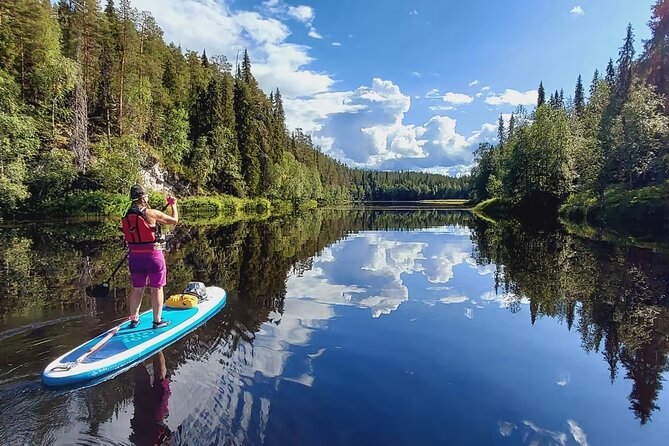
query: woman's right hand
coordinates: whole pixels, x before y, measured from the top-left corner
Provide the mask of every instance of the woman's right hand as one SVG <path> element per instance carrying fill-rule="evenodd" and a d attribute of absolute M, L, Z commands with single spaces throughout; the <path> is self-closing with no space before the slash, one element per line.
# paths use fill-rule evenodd
<path fill-rule="evenodd" d="M 168 194 L 166 198 L 167 204 L 171 206 L 175 206 L 177 201 L 176 197 L 175 197 L 170 194 Z"/>

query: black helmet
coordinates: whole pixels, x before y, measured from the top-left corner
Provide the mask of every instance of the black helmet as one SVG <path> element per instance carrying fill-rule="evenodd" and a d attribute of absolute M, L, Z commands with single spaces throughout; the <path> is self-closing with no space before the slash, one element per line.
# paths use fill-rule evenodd
<path fill-rule="evenodd" d="M 131 187 L 130 192 L 130 197 L 133 201 L 138 199 L 148 194 L 144 188 L 140 185 L 136 184 Z"/>

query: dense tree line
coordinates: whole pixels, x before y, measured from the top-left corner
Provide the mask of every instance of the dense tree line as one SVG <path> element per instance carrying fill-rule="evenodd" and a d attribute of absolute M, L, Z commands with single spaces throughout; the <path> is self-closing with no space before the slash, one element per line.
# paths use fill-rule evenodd
<path fill-rule="evenodd" d="M 322 153 L 301 130 L 287 131 L 282 96 L 278 88 L 267 96 L 253 77 L 250 56 L 245 52 L 235 68 L 224 56 L 201 54 L 164 42 L 162 31 L 149 13 L 136 10 L 128 0 L 107 0 L 103 6 L 99 0 L 59 0 L 55 5 L 47 0 L 0 1 L 0 209 L 5 213 L 37 208 L 39 204 L 74 191 L 124 192 L 139 177 L 140 171 L 158 163 L 168 174 L 169 180 L 187 194 L 225 193 L 240 197 L 265 197 L 300 201 L 339 202 L 351 200 L 394 197 L 433 198 L 461 195 L 467 184 L 447 177 L 406 173 L 392 176 L 352 170 Z"/>
<path fill-rule="evenodd" d="M 478 164 L 472 173 L 472 194 L 475 199 L 501 198 L 516 208 L 536 209 L 539 204 L 554 209 L 570 196 L 589 197 L 604 207 L 607 194 L 614 190 L 635 190 L 652 186 L 666 187 L 666 181 L 669 176 L 669 112 L 667 105 L 669 62 L 669 0 L 658 0 L 654 6 L 650 26 L 652 34 L 639 57 L 635 57 L 634 34 L 630 24 L 616 62 L 610 59 L 603 76 L 595 70 L 587 96 L 580 74 L 572 98 L 566 98 L 562 90 L 551 93 L 548 101 L 543 83 L 539 85 L 536 109 L 531 114 L 521 108 L 517 109 L 508 123 L 500 119 L 497 145 L 481 143 L 475 155 Z"/>

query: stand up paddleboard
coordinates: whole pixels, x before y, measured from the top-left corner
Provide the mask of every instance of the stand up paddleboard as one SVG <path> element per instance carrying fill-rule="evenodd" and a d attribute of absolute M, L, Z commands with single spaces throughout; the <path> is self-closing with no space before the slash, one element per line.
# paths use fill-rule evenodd
<path fill-rule="evenodd" d="M 49 364 L 42 373 L 42 382 L 48 386 L 65 386 L 89 381 L 114 372 L 148 356 L 174 342 L 207 321 L 226 305 L 226 292 L 220 287 L 206 287 L 207 297 L 195 307 L 186 309 L 163 308 L 162 319 L 170 321 L 171 325 L 156 329 L 152 328 L 153 316 L 151 310 L 141 313 L 137 327 L 131 329 L 129 320 L 107 331 L 58 358 Z"/>

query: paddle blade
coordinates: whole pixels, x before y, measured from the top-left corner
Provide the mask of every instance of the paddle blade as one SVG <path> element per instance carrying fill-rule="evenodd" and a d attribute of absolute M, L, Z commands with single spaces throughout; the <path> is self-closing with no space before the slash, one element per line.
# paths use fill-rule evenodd
<path fill-rule="evenodd" d="M 102 298 L 107 297 L 109 293 L 109 283 L 104 283 L 91 286 L 86 287 L 86 293 L 89 297 Z"/>

